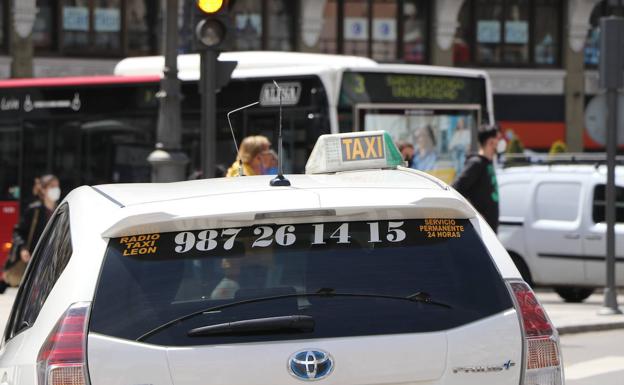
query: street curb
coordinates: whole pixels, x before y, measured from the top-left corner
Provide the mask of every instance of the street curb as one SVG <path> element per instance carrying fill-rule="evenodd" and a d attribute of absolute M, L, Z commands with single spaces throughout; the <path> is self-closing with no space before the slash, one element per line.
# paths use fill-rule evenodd
<path fill-rule="evenodd" d="M 604 331 L 624 328 L 624 321 L 620 322 L 606 323 L 593 324 L 577 325 L 565 326 L 557 328 L 559 335 L 581 333 L 597 331 Z"/>

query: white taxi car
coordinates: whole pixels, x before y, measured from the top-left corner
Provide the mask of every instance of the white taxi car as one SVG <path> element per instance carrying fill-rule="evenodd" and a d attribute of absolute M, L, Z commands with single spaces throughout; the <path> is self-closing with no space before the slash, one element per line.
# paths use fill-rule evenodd
<path fill-rule="evenodd" d="M 557 332 L 489 226 L 457 192 L 429 175 L 402 167 L 398 151 L 383 131 L 322 136 L 309 159 L 306 175 L 289 175 L 290 187 L 270 187 L 268 176 L 205 180 L 165 184 L 136 184 L 81 187 L 71 192 L 55 213 L 35 251 L 12 310 L 0 350 L 0 376 L 2 385 L 197 385 L 253 384 L 294 385 L 315 380 L 328 385 L 385 384 L 560 384 L 564 382 Z"/>

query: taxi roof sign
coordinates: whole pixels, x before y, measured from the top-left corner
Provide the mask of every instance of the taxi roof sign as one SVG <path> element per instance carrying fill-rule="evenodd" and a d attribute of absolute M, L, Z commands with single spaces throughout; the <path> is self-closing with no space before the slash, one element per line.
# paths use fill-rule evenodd
<path fill-rule="evenodd" d="M 366 131 L 337 134 L 321 135 L 318 139 L 306 165 L 306 174 L 316 174 L 355 170 L 366 169 L 393 168 L 404 163 L 400 153 L 388 133 L 384 131 Z"/>

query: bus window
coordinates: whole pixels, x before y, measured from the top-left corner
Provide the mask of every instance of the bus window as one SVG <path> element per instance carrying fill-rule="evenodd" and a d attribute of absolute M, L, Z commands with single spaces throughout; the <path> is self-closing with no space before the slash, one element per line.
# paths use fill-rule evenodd
<path fill-rule="evenodd" d="M 52 128 L 54 134 L 52 139 L 50 163 L 48 167 L 49 171 L 57 175 L 59 179 L 61 186 L 65 193 L 69 192 L 69 186 L 76 186 L 81 184 L 80 166 L 81 160 L 81 144 L 79 132 L 80 132 L 80 122 L 76 120 L 64 120 L 55 122 Z"/>
<path fill-rule="evenodd" d="M 405 141 L 414 145 L 416 153 L 411 166 L 430 173 L 450 183 L 462 169 L 467 151 L 476 151 L 476 132 L 482 121 L 490 121 L 490 109 L 488 108 L 487 85 L 484 77 L 475 76 L 470 77 L 430 74 L 421 68 L 421 73 L 408 73 L 416 71 L 404 65 L 401 72 L 358 72 L 344 71 L 339 98 L 338 120 L 341 132 L 357 130 L 387 130 L 396 141 Z"/>
<path fill-rule="evenodd" d="M 217 168 L 226 169 L 235 161 L 236 153 L 229 125 L 226 117 L 227 113 L 252 102 L 259 101 L 259 104 L 232 114 L 230 118 L 234 135 L 239 144 L 245 137 L 252 135 L 264 135 L 271 141 L 273 148 L 277 149 L 280 111 L 278 93 L 274 86 L 273 79 L 284 86 L 285 91 L 282 102 L 282 121 L 284 152 L 284 171 L 288 173 L 302 173 L 313 146 L 318 136 L 330 133 L 329 109 L 325 87 L 317 76 L 306 75 L 302 76 L 248 79 L 234 79 L 217 93 L 216 140 L 216 158 Z M 183 120 L 183 146 L 191 161 L 190 172 L 201 174 L 200 117 L 200 98 L 190 97 L 197 94 L 197 83 L 186 82 L 182 86 L 183 100 L 182 104 Z"/>
<path fill-rule="evenodd" d="M 53 133 L 51 121 L 38 120 L 34 121 L 24 121 L 22 126 L 23 137 L 21 149 L 22 153 L 22 163 L 21 182 L 20 189 L 22 193 L 21 199 L 22 206 L 31 202 L 34 198 L 31 194 L 34 178 L 53 171 L 47 166 L 52 156 L 52 144 Z"/>
<path fill-rule="evenodd" d="M 142 118 L 102 119 L 85 122 L 80 126 L 82 137 L 82 176 L 85 184 L 98 184 L 114 182 L 149 182 L 151 169 L 147 159 L 153 148 L 153 127 L 155 127 L 155 119 L 148 117 Z"/>
<path fill-rule="evenodd" d="M 402 141 L 411 143 L 416 151 L 410 167 L 431 173 L 450 184 L 455 177 L 463 168 L 466 155 L 472 151 L 476 151 L 476 138 L 474 138 L 480 119 L 480 106 L 466 106 L 462 109 L 443 109 L 439 105 L 437 109 L 428 109 L 422 106 L 415 105 L 411 107 L 375 108 L 371 106 L 357 106 L 358 113 L 356 121 L 356 129 L 369 131 L 382 130 L 389 132 L 395 142 Z"/>

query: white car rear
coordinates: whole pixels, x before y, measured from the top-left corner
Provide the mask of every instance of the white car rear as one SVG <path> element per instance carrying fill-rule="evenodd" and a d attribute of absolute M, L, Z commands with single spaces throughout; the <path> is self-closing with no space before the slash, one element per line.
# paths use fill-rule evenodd
<path fill-rule="evenodd" d="M 270 187 L 268 176 L 221 179 L 166 184 L 114 185 L 78 188 L 67 197 L 43 236 L 19 292 L 0 351 L 0 374 L 7 385 L 206 385 L 249 384 L 294 385 L 309 381 L 345 385 L 400 384 L 563 384 L 557 333 L 489 226 L 460 195 L 438 180 L 422 173 L 390 164 L 383 168 L 288 176 L 291 187 Z"/>

